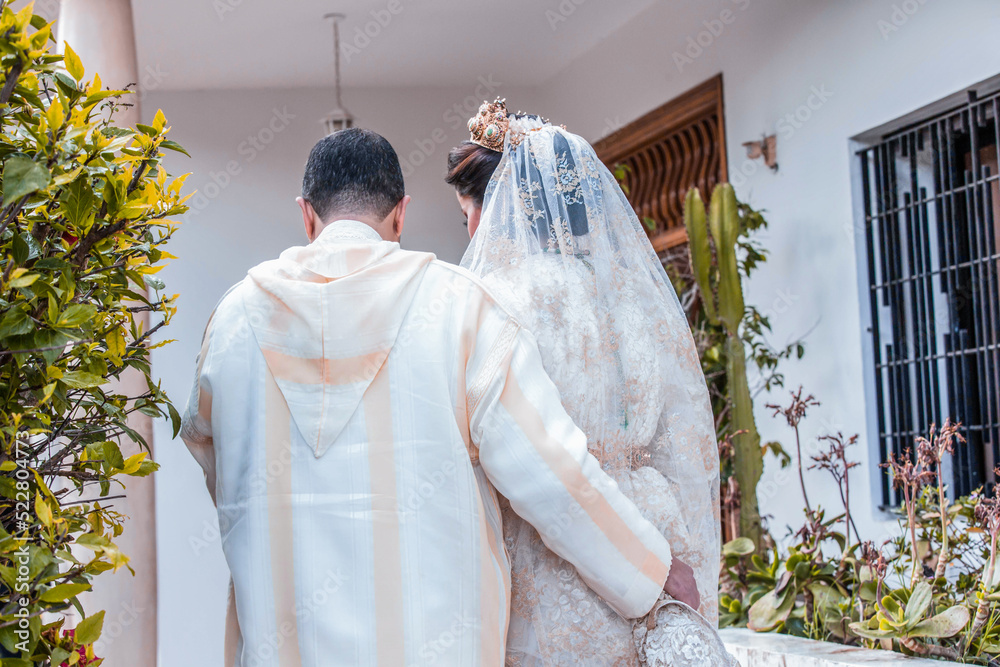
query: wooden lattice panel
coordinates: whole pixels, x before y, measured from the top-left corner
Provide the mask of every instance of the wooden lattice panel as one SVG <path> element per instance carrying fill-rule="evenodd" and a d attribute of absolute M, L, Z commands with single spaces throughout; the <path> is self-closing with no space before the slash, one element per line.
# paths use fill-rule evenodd
<path fill-rule="evenodd" d="M 707 200 L 715 185 L 727 178 L 722 85 L 721 74 L 638 119 L 595 144 L 598 156 L 612 171 L 618 164 L 627 166 L 624 182 L 630 201 L 641 219 L 649 218 L 655 222 L 655 229 L 649 232 L 652 244 L 658 253 L 687 241 L 683 222 L 683 202 L 688 189 L 698 186 Z"/>

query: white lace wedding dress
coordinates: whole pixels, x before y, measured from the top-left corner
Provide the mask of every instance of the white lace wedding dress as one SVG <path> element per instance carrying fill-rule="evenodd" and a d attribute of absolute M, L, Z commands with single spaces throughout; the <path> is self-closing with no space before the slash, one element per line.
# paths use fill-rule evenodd
<path fill-rule="evenodd" d="M 666 276 L 623 193 L 585 141 L 559 128 L 530 119 L 512 122 L 503 159 L 489 188 L 480 226 L 463 261 L 537 338 L 543 361 L 571 417 L 588 436 L 591 451 L 640 510 L 669 540 L 673 556 L 693 566 L 701 596 L 700 616 L 685 605 L 665 600 L 651 619 L 624 620 L 587 587 L 573 567 L 547 550 L 535 530 L 509 510 L 504 512 L 504 535 L 512 566 L 512 600 L 507 655 L 507 665 L 720 666 L 732 664 L 716 634 L 719 560 L 718 455 L 707 389 L 687 322 Z"/>
<path fill-rule="evenodd" d="M 695 567 L 702 600 L 699 613 L 714 622 L 717 617 L 718 548 L 713 532 L 693 534 L 684 517 L 701 511 L 717 522 L 710 488 L 699 494 L 681 494 L 682 485 L 669 479 L 654 467 L 654 452 L 670 449 L 674 472 L 689 470 L 702 479 L 711 478 L 719 462 L 705 443 L 706 435 L 692 415 L 675 412 L 662 421 L 664 404 L 689 405 L 692 397 L 669 394 L 692 389 L 667 385 L 656 374 L 657 350 L 683 348 L 686 332 L 665 327 L 653 332 L 640 325 L 617 341 L 606 340 L 592 305 L 597 297 L 595 276 L 584 257 L 572 259 L 569 281 L 559 255 L 541 255 L 528 261 L 533 280 L 528 290 L 509 283 L 500 291 L 516 316 L 532 309 L 543 324 L 534 329 L 545 364 L 571 417 L 591 439 L 590 449 L 637 507 L 669 539 L 673 556 Z M 511 627 L 508 636 L 508 665 L 579 665 L 581 656 L 588 656 L 588 665 L 638 666 L 640 662 L 634 645 L 633 622 L 620 617 L 586 586 L 573 567 L 545 548 L 535 529 L 508 510 L 504 517 L 505 538 L 512 563 Z M 650 370 L 625 382 L 627 393 L 611 396 L 601 374 L 588 370 L 619 363 L 623 366 Z M 614 306 L 621 321 L 643 322 L 643 308 L 626 291 Z M 502 279 L 496 275 L 486 283 L 496 288 Z M 698 662 L 662 663 L 694 666 Z M 679 639 L 693 634 L 687 631 L 676 634 Z"/>

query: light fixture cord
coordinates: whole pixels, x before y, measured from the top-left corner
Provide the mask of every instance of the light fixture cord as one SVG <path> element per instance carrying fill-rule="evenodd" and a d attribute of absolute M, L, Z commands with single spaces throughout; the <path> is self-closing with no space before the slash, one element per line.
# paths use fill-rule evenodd
<path fill-rule="evenodd" d="M 337 107 L 342 109 L 341 98 L 340 58 L 339 37 L 339 17 L 334 17 L 333 22 L 334 47 L 335 61 L 335 90 Z"/>

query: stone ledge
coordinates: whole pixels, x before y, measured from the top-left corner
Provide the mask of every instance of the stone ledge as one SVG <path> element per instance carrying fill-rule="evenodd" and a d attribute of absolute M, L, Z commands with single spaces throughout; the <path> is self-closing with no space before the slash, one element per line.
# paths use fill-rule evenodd
<path fill-rule="evenodd" d="M 865 649 L 771 633 L 758 633 L 744 628 L 720 630 L 720 634 L 727 648 L 739 661 L 742 667 L 852 667 L 876 665 L 894 667 L 942 667 L 952 662 L 908 657 L 895 652 Z"/>

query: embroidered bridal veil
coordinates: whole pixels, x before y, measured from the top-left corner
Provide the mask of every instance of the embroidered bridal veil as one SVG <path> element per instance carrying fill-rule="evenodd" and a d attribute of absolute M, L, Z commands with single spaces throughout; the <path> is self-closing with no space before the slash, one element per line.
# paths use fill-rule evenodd
<path fill-rule="evenodd" d="M 719 561 L 719 461 L 710 402 L 696 349 L 681 305 L 640 223 L 613 176 L 584 139 L 532 116 L 511 117 L 501 161 L 487 189 L 480 225 L 461 263 L 481 278 L 522 325 L 536 336 L 546 370 L 560 391 L 565 408 L 588 437 L 590 450 L 638 507 L 670 540 L 673 554 L 694 568 L 702 598 L 701 613 L 712 621 L 716 620 Z M 543 658 L 558 654 L 560 642 L 573 643 L 581 638 L 553 629 L 552 617 L 560 615 L 578 629 L 600 621 L 568 575 L 547 576 L 542 565 L 548 557 L 531 527 L 517 524 L 506 534 L 515 578 L 511 636 L 527 655 Z M 519 640 L 518 622 L 526 627 Z"/>

